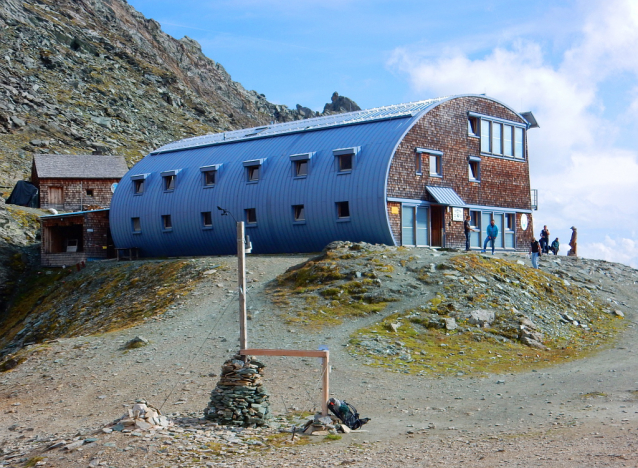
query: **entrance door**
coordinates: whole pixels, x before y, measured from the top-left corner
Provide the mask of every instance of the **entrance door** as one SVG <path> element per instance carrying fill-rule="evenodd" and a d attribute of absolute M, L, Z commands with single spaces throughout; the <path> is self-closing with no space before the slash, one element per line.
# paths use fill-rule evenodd
<path fill-rule="evenodd" d="M 63 191 L 63 187 L 49 187 L 49 205 L 61 206 L 64 204 Z"/>
<path fill-rule="evenodd" d="M 444 247 L 445 232 L 444 221 L 444 207 L 440 206 L 431 206 L 431 245 L 434 246 Z"/>

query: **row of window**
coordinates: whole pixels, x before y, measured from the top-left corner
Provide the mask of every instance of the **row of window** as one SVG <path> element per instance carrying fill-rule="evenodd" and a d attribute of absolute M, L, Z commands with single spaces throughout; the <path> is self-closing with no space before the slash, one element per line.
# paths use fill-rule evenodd
<path fill-rule="evenodd" d="M 485 118 L 471 115 L 468 119 L 468 134 L 480 138 L 480 152 L 487 154 L 524 159 L 524 127 L 516 123 L 497 120 L 492 120 Z"/>
<path fill-rule="evenodd" d="M 350 216 L 349 201 L 335 202 L 336 215 L 338 221 L 350 221 Z M 305 209 L 305 205 L 292 205 L 291 208 L 292 221 L 299 224 L 305 223 L 306 219 Z M 249 208 L 244 210 L 244 219 L 247 226 L 256 225 L 258 220 L 256 208 Z M 212 229 L 213 225 L 212 211 L 201 212 L 201 227 L 204 229 Z M 173 225 L 171 214 L 161 215 L 161 226 L 163 231 L 172 231 Z M 141 217 L 131 217 L 132 233 L 142 233 Z"/>
<path fill-rule="evenodd" d="M 515 248 L 515 213 L 498 213 L 482 211 L 478 211 L 470 210 L 470 223 L 473 229 L 477 229 L 479 232 L 472 232 L 470 236 L 471 246 L 482 248 L 482 244 L 487 236 L 487 227 L 493 219 L 499 230 L 499 234 L 496 239 L 495 243 L 495 247 L 500 248 Z"/>
<path fill-rule="evenodd" d="M 338 174 L 347 174 L 352 172 L 354 168 L 355 157 L 359 150 L 359 147 L 332 150 L 335 158 L 335 168 Z M 292 176 L 295 178 L 305 178 L 309 175 L 310 161 L 315 153 L 302 153 L 304 154 L 291 155 L 290 158 L 292 165 Z M 265 159 L 258 159 L 243 162 L 247 183 L 257 183 L 262 178 L 263 166 Z M 217 182 L 219 169 L 222 164 L 199 167 L 202 175 L 202 185 L 206 188 L 215 186 Z M 161 172 L 163 190 L 170 193 L 176 189 L 176 181 L 179 170 Z M 133 181 L 133 190 L 135 194 L 140 195 L 144 193 L 145 187 L 145 180 L 149 174 L 139 174 L 130 177 Z"/>

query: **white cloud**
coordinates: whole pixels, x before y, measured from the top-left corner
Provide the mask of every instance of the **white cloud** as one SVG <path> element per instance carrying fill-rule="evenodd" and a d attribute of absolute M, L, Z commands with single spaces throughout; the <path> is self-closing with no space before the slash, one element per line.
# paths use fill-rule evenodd
<path fill-rule="evenodd" d="M 582 246 L 587 250 L 589 258 L 594 258 L 614 262 L 626 264 L 634 268 L 638 268 L 638 243 L 631 239 L 623 238 L 615 240 L 606 235 L 605 241 L 586 244 Z M 579 246 L 579 254 L 581 246 Z"/>
<path fill-rule="evenodd" d="M 406 74 L 414 90 L 425 96 L 483 93 L 496 98 L 520 111 L 532 110 L 542 128 L 529 131 L 531 185 L 539 190 L 539 211 L 534 213 L 536 224 L 551 224 L 566 229 L 573 224 L 578 224 L 581 243 L 579 254 L 638 265 L 638 250 L 629 238 L 638 230 L 638 198 L 635 193 L 638 182 L 638 151 L 616 147 L 618 135 L 635 131 L 636 127 L 632 120 L 622 118 L 638 113 L 637 87 L 630 91 L 628 96 L 617 94 L 624 91 L 605 86 L 607 81 L 612 81 L 621 73 L 638 78 L 638 3 L 632 0 L 617 0 L 604 2 L 581 2 L 584 18 L 580 33 L 573 38 L 557 61 L 552 62 L 537 40 L 519 38 L 508 44 L 495 47 L 481 58 L 469 58 L 474 51 L 446 50 L 432 58 L 430 46 L 425 54 L 412 47 L 396 49 L 389 63 L 390 67 Z M 605 114 L 607 96 L 627 105 L 613 116 Z M 599 240 L 603 230 L 610 236 L 603 244 Z"/>

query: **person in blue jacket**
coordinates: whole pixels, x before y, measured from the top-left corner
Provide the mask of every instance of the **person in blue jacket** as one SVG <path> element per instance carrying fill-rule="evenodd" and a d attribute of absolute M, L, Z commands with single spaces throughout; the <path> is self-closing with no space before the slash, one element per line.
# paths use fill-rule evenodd
<path fill-rule="evenodd" d="M 498 233 L 498 228 L 495 224 L 494 218 L 492 219 L 489 226 L 487 228 L 487 236 L 485 240 L 482 252 L 485 253 L 487 248 L 488 241 L 491 241 L 492 255 L 494 254 L 495 242 L 496 237 L 497 239 Z"/>

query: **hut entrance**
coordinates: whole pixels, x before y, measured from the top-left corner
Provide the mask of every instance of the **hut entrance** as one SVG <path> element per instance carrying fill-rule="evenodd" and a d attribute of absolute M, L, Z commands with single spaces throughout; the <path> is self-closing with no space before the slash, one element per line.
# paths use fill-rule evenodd
<path fill-rule="evenodd" d="M 445 225 L 444 221 L 445 217 L 445 206 L 431 206 L 431 246 L 445 247 Z"/>
<path fill-rule="evenodd" d="M 55 253 L 78 252 L 83 252 L 83 224 L 70 224 L 72 225 L 60 226 L 51 226 L 47 227 L 47 235 L 44 240 L 45 242 L 45 253 Z"/>

